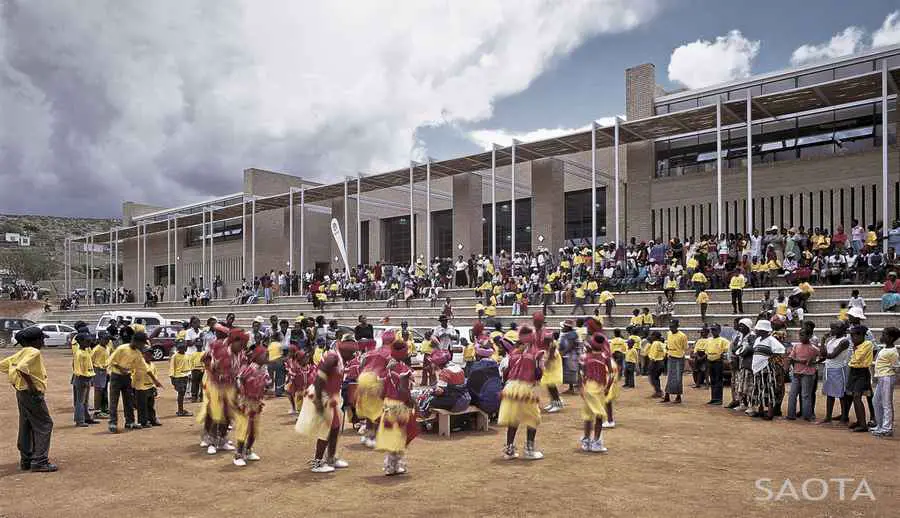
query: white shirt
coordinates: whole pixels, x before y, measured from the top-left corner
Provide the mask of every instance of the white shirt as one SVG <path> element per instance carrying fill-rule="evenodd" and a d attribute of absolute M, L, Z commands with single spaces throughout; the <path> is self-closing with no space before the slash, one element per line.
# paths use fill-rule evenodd
<path fill-rule="evenodd" d="M 866 306 L 865 300 L 861 297 L 850 297 L 848 304 L 848 309 L 851 308 L 857 307 L 862 310 L 864 310 Z"/>
<path fill-rule="evenodd" d="M 455 266 L 457 272 L 464 271 L 466 270 L 468 265 L 466 261 L 458 261 Z"/>
<path fill-rule="evenodd" d="M 188 346 L 187 347 L 186 354 L 191 354 L 197 351 L 197 347 L 194 345 L 195 341 L 202 338 L 202 331 L 198 329 L 196 330 L 193 328 L 189 328 L 185 334 L 185 342 Z"/>
<path fill-rule="evenodd" d="M 841 368 L 845 367 L 849 364 L 850 352 L 851 347 L 847 347 L 835 358 L 825 360 L 825 365 L 826 369 L 831 368 Z M 840 343 L 845 340 L 849 340 L 848 336 L 837 338 L 829 338 L 825 345 L 827 354 L 832 354 L 837 348 Z"/>
<path fill-rule="evenodd" d="M 769 336 L 763 339 L 758 339 L 755 343 L 755 345 L 759 345 L 764 344 L 769 346 L 773 354 L 784 354 L 786 350 L 783 344 L 772 336 Z M 757 373 L 764 369 L 769 360 L 769 356 L 758 353 L 754 353 L 751 366 L 754 373 Z"/>

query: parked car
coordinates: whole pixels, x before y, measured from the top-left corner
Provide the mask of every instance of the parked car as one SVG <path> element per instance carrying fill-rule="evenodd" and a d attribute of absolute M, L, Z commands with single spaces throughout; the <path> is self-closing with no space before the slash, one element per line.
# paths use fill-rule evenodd
<path fill-rule="evenodd" d="M 413 328 L 409 328 L 414 342 L 416 346 L 416 354 L 410 358 L 412 368 L 421 367 L 424 357 L 423 353 L 420 352 L 419 345 L 424 338 L 424 334 L 419 330 Z M 389 329 L 399 331 L 400 327 L 388 326 L 374 326 L 374 330 L 376 346 L 379 347 L 382 345 L 382 334 Z"/>
<path fill-rule="evenodd" d="M 14 338 L 14 334 L 19 331 L 36 324 L 31 320 L 15 317 L 0 317 L 0 347 L 5 347 L 15 343 Z"/>
<path fill-rule="evenodd" d="M 160 326 L 154 329 L 148 336 L 152 359 L 155 361 L 161 361 L 170 356 L 175 347 L 175 338 L 177 334 L 182 328 L 180 325 L 176 326 L 170 326 Z"/>
<path fill-rule="evenodd" d="M 48 336 L 45 340 L 44 344 L 48 347 L 58 347 L 67 345 L 71 337 L 76 331 L 73 327 L 65 324 L 51 323 L 36 323 L 33 327 L 38 327 Z M 12 344 L 16 343 L 15 338 L 12 338 Z"/>
<path fill-rule="evenodd" d="M 159 326 L 172 325 L 180 321 L 166 319 L 156 312 L 142 311 L 116 310 L 104 312 L 100 317 L 96 325 L 95 330 L 101 330 L 106 329 L 111 321 L 120 319 L 142 324 L 146 327 L 148 332 Z"/>

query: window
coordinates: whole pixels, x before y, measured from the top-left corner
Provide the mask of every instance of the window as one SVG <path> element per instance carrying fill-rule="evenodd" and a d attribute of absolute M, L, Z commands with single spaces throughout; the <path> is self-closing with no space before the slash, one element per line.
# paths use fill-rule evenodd
<path fill-rule="evenodd" d="M 170 279 L 174 282 L 174 263 L 167 266 L 165 265 L 154 266 L 153 272 L 154 286 L 168 286 L 170 283 Z"/>
<path fill-rule="evenodd" d="M 363 264 L 370 264 L 370 221 L 367 220 L 360 222 L 360 248 L 361 252 L 360 256 Z"/>
<path fill-rule="evenodd" d="M 818 84 L 833 80 L 834 78 L 834 70 L 826 70 L 824 71 L 816 72 L 803 75 L 798 78 L 798 86 L 806 86 Z"/>
<path fill-rule="evenodd" d="M 574 240 L 582 239 L 590 241 L 592 226 L 590 206 L 592 202 L 590 189 L 565 193 L 565 240 L 575 239 Z M 598 187 L 596 193 L 596 217 L 598 238 L 606 236 L 606 187 Z"/>
<path fill-rule="evenodd" d="M 452 210 L 432 212 L 431 234 L 432 240 L 432 250 L 431 252 L 433 257 L 454 257 L 453 246 L 453 233 Z"/>
<path fill-rule="evenodd" d="M 213 222 L 213 233 L 212 235 L 214 242 L 235 240 L 241 239 L 242 229 L 242 223 L 238 220 L 233 221 Z M 209 239 L 208 235 L 204 236 L 201 230 L 201 226 L 188 228 L 185 233 L 186 235 L 186 242 L 185 247 L 195 247 L 203 245 L 203 238 Z"/>
<path fill-rule="evenodd" d="M 387 218 L 382 220 L 384 240 L 385 260 L 387 263 L 398 264 L 409 264 L 411 245 L 410 219 L 409 215 Z"/>
<path fill-rule="evenodd" d="M 834 70 L 835 79 L 850 77 L 874 71 L 874 60 L 860 63 L 854 64 L 841 67 Z"/>
<path fill-rule="evenodd" d="M 796 78 L 789 78 L 762 84 L 762 94 L 768 94 L 792 89 L 796 87 Z"/>
<path fill-rule="evenodd" d="M 517 251 L 526 251 L 531 249 L 531 198 L 516 199 L 516 245 Z M 496 230 L 497 236 L 497 254 L 502 250 L 510 251 L 511 247 L 511 225 L 512 221 L 511 214 L 511 202 L 497 202 L 497 212 L 498 222 Z M 491 203 L 483 204 L 483 239 L 484 253 L 490 254 L 492 250 L 492 224 Z"/>

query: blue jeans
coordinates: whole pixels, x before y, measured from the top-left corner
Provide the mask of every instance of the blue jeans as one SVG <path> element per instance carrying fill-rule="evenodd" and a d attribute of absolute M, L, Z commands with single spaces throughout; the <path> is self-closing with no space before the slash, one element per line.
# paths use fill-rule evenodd
<path fill-rule="evenodd" d="M 76 376 L 73 381 L 74 393 L 74 399 L 73 403 L 74 409 L 74 419 L 77 424 L 85 423 L 90 417 L 88 410 L 88 396 L 90 392 L 92 377 Z"/>
<path fill-rule="evenodd" d="M 797 418 L 797 398 L 800 397 L 800 402 L 801 414 L 804 419 L 812 420 L 814 417 L 814 413 L 812 396 L 815 389 L 816 379 L 815 374 L 793 374 L 788 400 L 787 418 Z"/>

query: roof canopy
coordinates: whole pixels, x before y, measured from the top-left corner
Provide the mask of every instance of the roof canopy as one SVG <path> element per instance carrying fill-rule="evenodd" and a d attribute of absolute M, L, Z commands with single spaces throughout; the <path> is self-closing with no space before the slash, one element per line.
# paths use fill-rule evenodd
<path fill-rule="evenodd" d="M 759 96 L 752 98 L 751 114 L 753 121 L 762 121 L 789 115 L 880 98 L 882 94 L 882 71 L 874 71 L 858 75 Z M 626 144 L 712 130 L 716 129 L 716 104 L 710 104 L 681 111 L 620 123 L 619 143 Z M 517 163 L 587 151 L 591 151 L 591 130 L 515 145 Z M 492 151 L 484 152 L 430 163 L 432 179 L 482 171 L 492 167 Z M 362 193 L 393 187 L 409 185 L 410 167 L 384 173 L 362 177 L 360 183 Z M 303 194 L 307 203 L 321 202 L 344 196 L 344 182 L 305 188 Z M 292 200 L 294 205 L 300 204 L 300 191 L 295 189 L 293 193 L 286 193 L 265 197 L 256 197 L 255 204 L 257 212 L 288 207 Z M 746 122 L 746 100 L 722 101 L 722 127 Z M 206 209 L 217 220 L 240 218 L 244 209 L 240 201 L 227 205 L 220 205 Z M 615 145 L 614 125 L 596 128 L 596 148 L 607 148 Z M 203 222 L 203 213 L 181 214 L 176 212 L 172 216 L 181 228 L 199 225 Z M 496 166 L 509 166 L 512 160 L 512 147 L 496 147 Z M 900 81 L 900 67 L 889 70 L 889 94 L 897 95 L 897 85 Z M 167 231 L 168 221 L 164 220 L 143 224 L 149 234 Z M 413 164 L 413 182 L 423 182 L 426 178 L 426 164 Z M 106 242 L 116 239 L 115 230 L 92 234 L 95 242 Z M 137 235 L 137 226 L 118 229 L 118 240 L 132 238 Z M 357 194 L 356 181 L 348 181 L 347 188 L 349 196 Z M 247 215 L 251 212 L 251 196 L 247 196 Z"/>

